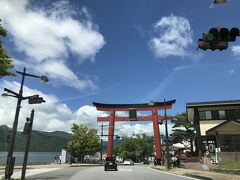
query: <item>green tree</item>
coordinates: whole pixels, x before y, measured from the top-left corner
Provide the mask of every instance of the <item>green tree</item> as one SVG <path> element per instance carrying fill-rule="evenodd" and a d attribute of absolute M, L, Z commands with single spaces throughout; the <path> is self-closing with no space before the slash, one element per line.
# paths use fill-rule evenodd
<path fill-rule="evenodd" d="M 3 28 L 1 24 L 1 18 L 0 21 L 0 77 L 7 76 L 11 75 L 12 76 L 16 75 L 14 73 L 9 71 L 9 69 L 13 68 L 15 66 L 10 63 L 12 63 L 12 59 L 8 52 L 3 47 L 3 42 L 2 38 L 7 36 L 7 32 L 6 29 Z"/>
<path fill-rule="evenodd" d="M 142 161 L 146 158 L 147 158 L 153 154 L 153 137 L 150 137 L 145 134 L 140 134 L 142 135 L 137 135 L 134 137 L 123 137 L 122 141 L 116 149 L 118 150 L 118 154 L 124 159 L 131 159 L 136 162 L 137 161 Z"/>
<path fill-rule="evenodd" d="M 138 160 L 143 161 L 145 159 L 146 159 L 152 155 L 153 155 L 154 147 L 153 149 L 154 145 L 154 138 L 152 136 L 148 136 L 145 134 L 138 134 L 137 137 L 137 156 Z"/>
<path fill-rule="evenodd" d="M 186 113 L 182 113 L 175 116 L 175 119 L 177 120 L 174 121 L 175 125 L 173 127 L 173 131 L 172 135 L 173 139 L 173 143 L 180 143 L 184 141 L 188 141 L 190 144 L 191 152 L 193 152 L 193 142 L 195 138 L 194 129 L 193 130 L 193 125 L 192 123 L 187 121 L 187 115 Z"/>
<path fill-rule="evenodd" d="M 131 160 L 136 161 L 136 154 L 137 146 L 136 139 L 131 137 L 123 137 L 122 142 L 119 146 L 120 156 L 121 157 L 124 159 L 133 159 Z"/>
<path fill-rule="evenodd" d="M 72 141 L 68 142 L 67 145 L 67 150 L 71 153 L 73 157 L 75 157 L 79 158 L 82 163 L 84 158 L 87 155 L 93 155 L 97 152 L 99 151 L 100 147 L 99 138 L 97 134 L 97 130 L 93 128 L 88 128 L 87 126 L 83 125 L 78 125 L 74 123 L 73 124 L 71 128 L 73 135 Z"/>

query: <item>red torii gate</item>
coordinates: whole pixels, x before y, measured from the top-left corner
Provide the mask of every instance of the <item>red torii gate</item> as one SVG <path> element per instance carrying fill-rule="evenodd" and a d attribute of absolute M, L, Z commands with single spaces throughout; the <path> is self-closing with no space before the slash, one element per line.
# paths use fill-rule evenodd
<path fill-rule="evenodd" d="M 155 144 L 156 158 L 158 163 L 160 163 L 163 158 L 162 159 L 161 142 L 159 126 L 159 121 L 165 120 L 165 116 L 162 116 L 158 115 L 158 110 L 169 109 L 171 109 L 173 104 L 177 101 L 175 100 L 170 100 L 172 101 L 158 102 L 153 102 L 141 104 L 106 104 L 93 102 L 93 105 L 96 106 L 97 110 L 100 111 L 106 111 L 110 112 L 110 116 L 106 117 L 98 117 L 97 120 L 99 122 L 109 122 L 108 137 L 107 157 L 111 157 L 113 152 L 113 148 L 114 130 L 115 121 L 153 121 L 154 134 L 155 140 Z M 135 116 L 134 118 L 130 117 L 125 117 L 115 116 L 115 112 L 118 111 L 129 111 L 129 115 L 131 110 L 135 111 Z M 153 115 L 147 116 L 137 116 L 136 113 L 138 111 L 151 111 Z M 167 119 L 171 120 L 174 118 L 171 116 L 167 116 Z"/>

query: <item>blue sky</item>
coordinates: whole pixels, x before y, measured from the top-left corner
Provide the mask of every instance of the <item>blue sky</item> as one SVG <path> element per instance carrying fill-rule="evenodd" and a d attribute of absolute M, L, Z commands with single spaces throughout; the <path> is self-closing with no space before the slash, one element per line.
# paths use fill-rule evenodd
<path fill-rule="evenodd" d="M 207 32 L 212 27 L 239 27 L 238 19 L 240 2 L 236 0 L 232 0 L 226 5 L 216 6 L 210 9 L 211 0 L 180 1 L 176 0 L 128 0 L 114 1 L 110 0 L 54 1 L 40 1 L 21 0 L 17 2 L 13 0 L 3 0 L 0 9 L 0 16 L 3 25 L 9 32 L 5 47 L 15 59 L 15 70 L 21 70 L 25 65 L 28 72 L 40 75 L 42 73 L 48 75 L 50 80 L 48 84 L 39 83 L 36 79 L 27 78 L 25 85 L 29 88 L 29 92 L 37 91 L 48 97 L 53 99 L 52 106 L 65 108 L 68 114 L 65 119 L 56 114 L 63 111 L 55 108 L 54 120 L 63 124 L 55 127 L 51 130 L 64 127 L 66 121 L 74 122 L 79 112 L 85 113 L 84 108 L 91 114 L 93 107 L 91 106 L 93 101 L 105 103 L 142 103 L 151 101 L 159 101 L 176 99 L 176 103 L 168 114 L 174 115 L 185 111 L 186 103 L 198 101 L 225 100 L 239 99 L 240 86 L 239 82 L 240 66 L 240 48 L 239 41 L 230 44 L 228 49 L 224 51 L 196 51 L 197 41 L 203 32 Z M 11 82 L 20 82 L 20 76 L 15 77 L 5 77 L 0 80 L 1 89 L 7 85 L 17 90 L 18 84 L 11 86 Z M 47 116 L 46 107 L 41 109 L 40 105 L 36 105 L 46 118 L 52 120 Z M 39 130 L 48 130 L 49 126 L 38 126 Z M 2 112 L 6 113 L 5 108 L 9 109 L 7 105 L 2 105 Z M 7 118 L 3 122 L 7 124 L 11 124 Z M 4 101 L 13 102 L 9 99 Z"/>

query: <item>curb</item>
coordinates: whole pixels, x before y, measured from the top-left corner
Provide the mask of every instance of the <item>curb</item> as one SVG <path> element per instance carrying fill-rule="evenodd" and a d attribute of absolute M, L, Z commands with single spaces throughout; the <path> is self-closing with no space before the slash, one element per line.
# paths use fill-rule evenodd
<path fill-rule="evenodd" d="M 210 177 L 206 176 L 202 176 L 189 173 L 180 174 L 169 171 L 163 170 L 158 168 L 152 167 L 150 167 L 157 170 L 166 172 L 178 175 L 182 175 L 183 176 L 195 178 L 203 180 L 214 180 Z"/>
<path fill-rule="evenodd" d="M 210 170 L 213 172 L 223 173 L 228 174 L 239 175 L 240 173 L 240 169 L 233 169 L 219 168 L 211 168 Z"/>
<path fill-rule="evenodd" d="M 193 174 L 189 174 L 187 173 L 182 175 L 185 176 L 199 179 L 204 180 L 213 180 L 211 177 L 203 176 Z"/>

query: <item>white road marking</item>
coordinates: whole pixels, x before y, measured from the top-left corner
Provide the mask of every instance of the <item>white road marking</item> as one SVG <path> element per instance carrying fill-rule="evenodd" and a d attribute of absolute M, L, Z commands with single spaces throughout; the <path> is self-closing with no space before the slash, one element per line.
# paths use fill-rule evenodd
<path fill-rule="evenodd" d="M 178 175 L 176 174 L 163 171 L 151 168 L 152 167 L 147 167 L 155 171 L 167 174 L 176 176 L 181 177 L 182 177 L 193 180 L 197 180 L 199 179 L 189 177 L 187 176 Z"/>
<path fill-rule="evenodd" d="M 131 172 L 133 170 L 131 169 L 118 169 L 118 171 L 120 171 L 125 172 L 123 171 L 127 172 Z"/>

